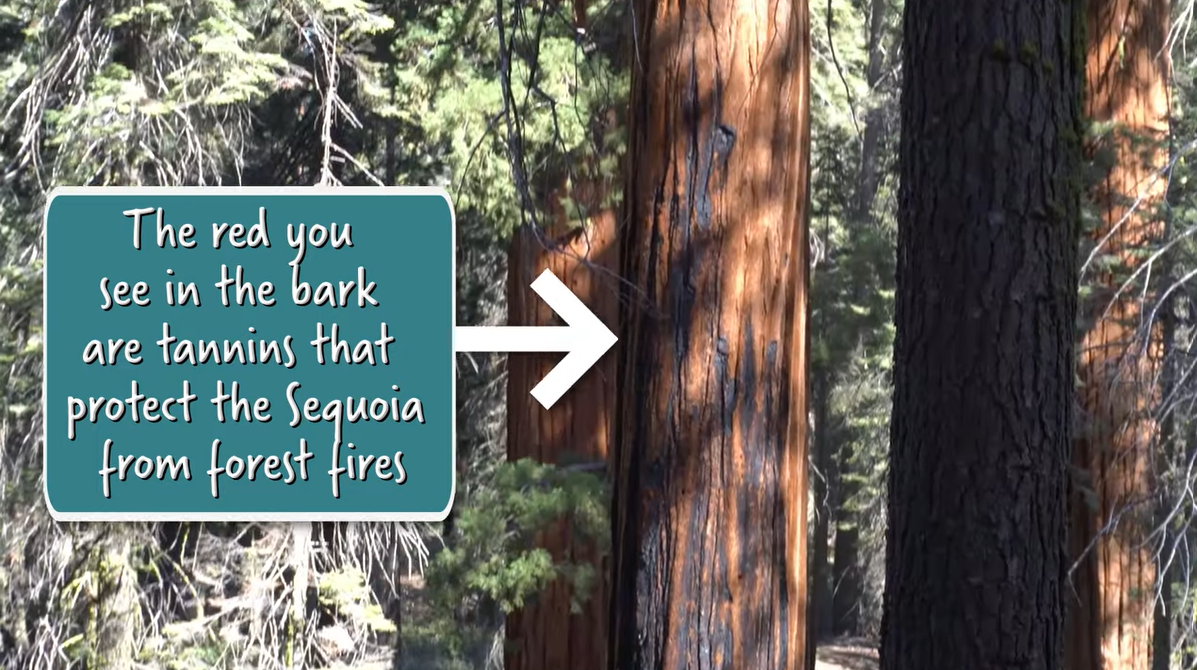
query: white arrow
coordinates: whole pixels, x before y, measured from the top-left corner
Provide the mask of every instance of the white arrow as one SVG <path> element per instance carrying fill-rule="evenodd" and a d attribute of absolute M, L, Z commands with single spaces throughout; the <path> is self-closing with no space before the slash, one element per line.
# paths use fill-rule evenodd
<path fill-rule="evenodd" d="M 618 339 L 555 275 L 546 269 L 530 286 L 567 324 L 567 326 L 529 327 L 467 327 L 459 326 L 454 329 L 454 347 L 456 352 L 569 352 L 530 393 L 547 410 L 587 372 Z"/>

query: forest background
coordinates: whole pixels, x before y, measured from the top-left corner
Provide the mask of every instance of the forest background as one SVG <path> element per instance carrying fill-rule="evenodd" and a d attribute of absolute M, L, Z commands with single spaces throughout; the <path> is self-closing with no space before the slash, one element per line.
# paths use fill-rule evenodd
<path fill-rule="evenodd" d="M 270 0 L 8 0 L 0 6 L 0 512 L 0 666 L 8 668 L 605 668 L 611 532 L 610 426 L 592 420 L 612 404 L 613 362 L 600 363 L 550 418 L 526 394 L 554 361 L 551 357 L 459 356 L 458 498 L 444 524 L 61 524 L 51 521 L 41 494 L 41 225 L 47 192 L 62 185 L 442 185 L 454 198 L 459 230 L 458 325 L 552 322 L 526 286 L 543 266 L 556 270 L 610 326 L 621 305 L 618 267 L 605 257 L 623 200 L 633 18 L 625 2 Z M 809 634 L 812 639 L 854 638 L 873 645 L 881 628 L 893 353 L 902 4 L 891 0 L 829 0 L 809 6 L 809 369 Z M 1132 218 L 1155 233 L 1109 250 L 1091 241 L 1080 249 L 1084 304 L 1109 307 L 1134 295 L 1135 319 L 1162 330 L 1148 357 L 1159 396 L 1147 411 L 1153 437 L 1116 494 L 1078 468 L 1075 490 L 1097 527 L 1074 555 L 1107 568 L 1136 555 L 1121 581 L 1095 577 L 1089 596 L 1112 597 L 1126 621 L 1094 624 L 1095 635 L 1128 650 L 1119 667 L 1197 667 L 1197 586 L 1190 578 L 1193 463 L 1192 309 L 1197 201 L 1189 155 L 1197 143 L 1197 125 L 1186 111 L 1197 99 L 1197 62 L 1189 52 L 1193 5 L 1151 1 L 1134 16 L 1155 16 L 1160 48 L 1124 35 L 1116 40 L 1119 58 L 1170 56 L 1171 70 L 1157 82 L 1167 109 L 1167 131 L 1135 140 L 1157 182 Z M 1112 121 L 1089 124 L 1086 184 L 1106 182 L 1124 156 L 1099 148 L 1121 128 Z M 1095 199 L 1086 206 L 1087 239 L 1101 239 L 1111 205 Z M 1026 62 L 1038 57 L 1017 46 L 994 44 L 994 56 Z M 1082 309 L 1079 332 L 1104 318 Z M 1149 109 L 1161 96 L 1119 101 Z"/>

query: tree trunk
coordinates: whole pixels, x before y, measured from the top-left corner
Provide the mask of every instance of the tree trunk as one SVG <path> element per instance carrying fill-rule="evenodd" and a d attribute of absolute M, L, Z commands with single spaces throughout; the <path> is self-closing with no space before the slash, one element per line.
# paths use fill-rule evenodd
<path fill-rule="evenodd" d="M 307 594 L 310 581 L 309 571 L 312 529 L 311 522 L 297 522 L 290 525 L 291 552 L 288 562 L 293 572 L 290 587 L 290 599 L 286 611 L 286 635 L 284 649 L 284 668 L 297 668 L 306 667 L 306 653 L 309 645 L 307 621 Z"/>
<path fill-rule="evenodd" d="M 93 549 L 94 557 L 92 565 L 95 592 L 87 634 L 94 655 L 85 666 L 97 670 L 118 670 L 131 667 L 136 657 L 141 619 L 141 611 L 138 600 L 137 577 L 132 562 L 132 542 L 127 529 L 115 528 Z"/>
<path fill-rule="evenodd" d="M 550 177 L 560 181 L 545 189 L 548 226 L 544 231 L 525 226 L 514 233 L 508 260 L 508 322 L 516 327 L 561 325 L 560 319 L 529 286 L 546 268 L 554 273 L 605 323 L 614 330 L 619 319 L 619 250 L 616 241 L 616 214 L 608 205 L 612 178 L 600 173 L 597 154 L 586 150 L 578 159 L 585 171 L 569 164 Z M 608 353 L 548 411 L 527 395 L 562 358 L 560 354 L 511 356 L 508 360 L 507 454 L 510 461 L 525 458 L 562 465 L 586 463 L 608 473 L 615 407 L 616 355 Z M 597 577 L 580 612 L 571 614 L 572 590 L 564 580 L 555 581 L 532 601 L 506 617 L 505 670 L 608 670 L 607 644 L 609 619 L 610 557 L 589 541 L 574 537 L 568 522 L 554 524 L 537 539 L 538 545 L 550 551 L 554 559 L 593 565 Z M 574 29 L 583 32 L 588 28 L 587 0 L 573 0 L 567 8 L 556 2 L 558 11 L 571 12 Z M 591 120 L 590 131 L 598 139 L 617 122 L 613 114 L 598 114 Z M 563 194 L 569 201 L 569 208 L 561 202 Z"/>
<path fill-rule="evenodd" d="M 850 635 L 860 632 L 860 606 L 863 595 L 863 581 L 860 570 L 858 513 L 851 506 L 859 488 L 857 484 L 849 479 L 842 477 L 840 485 L 840 507 L 837 511 L 834 551 L 832 618 L 833 632 L 837 635 Z M 846 465 L 840 468 L 850 474 Z"/>
<path fill-rule="evenodd" d="M 1159 584 L 1159 596 L 1153 609 L 1151 670 L 1170 670 L 1172 658 L 1172 625 L 1174 589 L 1183 583 L 1179 578 L 1179 562 L 1174 559 L 1171 565 L 1167 564 L 1169 554 L 1177 544 L 1181 528 L 1178 519 L 1173 519 L 1171 513 L 1180 492 L 1171 481 L 1157 482 L 1158 491 L 1155 508 L 1154 525 L 1162 530 L 1163 564 L 1157 563 Z M 1177 435 L 1175 414 L 1169 413 L 1162 422 L 1160 433 L 1160 445 L 1155 458 L 1157 472 L 1167 473 L 1173 464 L 1170 456 L 1180 451 L 1177 447 L 1181 442 Z M 1176 327 L 1174 305 L 1169 301 L 1160 307 L 1163 352 L 1174 351 Z M 1177 385 L 1176 362 L 1160 363 L 1172 368 L 1165 376 L 1165 380 L 1162 384 L 1165 397 L 1172 397 Z"/>
<path fill-rule="evenodd" d="M 1083 474 L 1072 495 L 1072 558 L 1081 561 L 1073 577 L 1077 595 L 1069 611 L 1069 667 L 1075 670 L 1146 670 L 1150 667 L 1155 569 L 1150 549 L 1144 545 L 1154 512 L 1145 499 L 1151 495 L 1152 449 L 1159 431 L 1153 415 L 1158 398 L 1157 379 L 1162 352 L 1159 325 L 1143 323 L 1150 311 L 1142 309 L 1144 294 L 1141 286 L 1116 294 L 1142 260 L 1136 253 L 1162 240 L 1163 224 L 1153 210 L 1163 202 L 1167 182 L 1157 174 L 1165 162 L 1168 107 L 1166 39 L 1170 17 L 1169 0 L 1089 0 L 1086 115 L 1093 121 L 1113 128 L 1089 148 L 1096 162 L 1113 165 L 1091 192 L 1101 218 L 1093 237 L 1101 244 L 1098 253 L 1115 258 L 1114 266 L 1094 272 L 1094 295 L 1082 311 L 1087 320 L 1080 353 L 1082 432 L 1074 449 L 1073 465 Z"/>
<path fill-rule="evenodd" d="M 610 448 L 615 395 L 615 355 L 606 355 L 548 411 L 527 394 L 560 361 L 561 355 L 513 355 L 508 361 L 508 459 L 530 458 L 545 463 L 593 462 L 605 468 Z M 555 582 L 522 609 L 508 614 L 506 625 L 507 648 L 505 666 L 507 670 L 608 670 L 606 656 L 609 559 L 590 543 L 573 537 L 568 522 L 555 524 L 538 538 L 538 545 L 550 551 L 556 560 L 592 563 L 599 577 L 581 613 L 570 614 L 571 591 L 564 581 Z M 562 226 L 540 232 L 524 227 L 516 232 L 509 258 L 508 314 L 511 326 L 560 325 L 560 320 L 529 286 L 545 268 L 552 271 L 603 321 L 613 327 L 618 321 L 618 249 L 614 243 L 615 213 L 597 209 L 598 198 L 580 190 L 574 194 L 592 215 L 584 228 L 569 230 Z M 559 211 L 554 218 L 564 221 L 566 213 Z"/>
<path fill-rule="evenodd" d="M 909 0 L 905 7 L 896 326 L 886 585 L 881 651 L 882 670 L 1059 669 L 1063 661 L 1063 572 L 1066 561 L 1066 478 L 1070 442 L 1076 295 L 1076 249 L 1081 189 L 1079 179 L 1082 3 L 1040 0 L 1011 3 Z"/>
<path fill-rule="evenodd" d="M 807 206 L 809 183 L 809 29 L 806 3 L 770 0 L 751 5 L 723 0 L 701 3 L 636 0 L 635 25 L 624 271 L 633 288 L 627 292 L 621 367 L 615 515 L 616 568 L 613 589 L 613 667 L 620 669 L 686 670 L 707 667 L 794 670 L 805 665 L 807 504 Z"/>
<path fill-rule="evenodd" d="M 394 642 L 392 651 L 391 664 L 392 670 L 402 670 L 405 664 L 405 655 L 403 641 L 403 608 L 404 604 L 403 579 L 397 574 L 395 580 L 395 598 L 392 604 L 393 610 L 392 620 L 395 625 Z"/>
<path fill-rule="evenodd" d="M 860 173 L 853 205 L 860 225 L 868 221 L 883 172 L 877 167 L 878 149 L 882 134 L 882 114 L 875 100 L 870 99 L 864 115 L 864 127 L 862 131 Z M 866 48 L 869 55 L 865 75 L 870 97 L 872 98 L 884 72 L 883 68 L 888 59 L 884 44 L 886 15 L 888 8 L 888 0 L 871 0 L 869 4 L 869 24 Z"/>
<path fill-rule="evenodd" d="M 812 386 L 812 401 L 815 419 L 812 439 L 817 471 L 811 479 L 815 508 L 815 526 L 812 538 L 810 575 L 812 584 L 808 636 L 809 643 L 814 645 L 833 633 L 833 582 L 829 548 L 832 508 L 830 478 L 835 467 L 832 452 L 832 441 L 829 432 L 831 384 L 827 382 L 825 376 Z"/>

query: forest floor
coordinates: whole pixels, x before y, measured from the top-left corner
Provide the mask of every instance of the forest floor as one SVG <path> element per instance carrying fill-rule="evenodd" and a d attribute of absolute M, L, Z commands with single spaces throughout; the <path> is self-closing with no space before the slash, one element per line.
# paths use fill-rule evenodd
<path fill-rule="evenodd" d="M 816 670 L 877 670 L 879 661 L 877 650 L 866 640 L 844 639 L 819 644 L 817 655 Z"/>
<path fill-rule="evenodd" d="M 479 628 L 457 642 L 464 643 L 467 648 L 460 650 L 466 658 L 449 658 L 458 655 L 445 648 L 444 628 L 435 624 L 426 596 L 424 578 L 417 576 L 409 578 L 405 576 L 401 579 L 404 590 L 404 602 L 405 667 L 439 670 L 461 670 L 465 668 L 485 668 L 498 659 L 492 656 L 496 651 L 493 637 L 497 629 L 480 622 L 471 622 Z M 816 670 L 878 670 L 879 658 L 874 641 L 861 638 L 839 638 L 826 640 L 819 644 L 817 651 Z M 353 670 L 373 670 L 374 666 L 357 666 Z M 459 626 L 453 624 L 450 628 L 462 631 Z M 384 663 L 377 667 L 388 666 Z"/>

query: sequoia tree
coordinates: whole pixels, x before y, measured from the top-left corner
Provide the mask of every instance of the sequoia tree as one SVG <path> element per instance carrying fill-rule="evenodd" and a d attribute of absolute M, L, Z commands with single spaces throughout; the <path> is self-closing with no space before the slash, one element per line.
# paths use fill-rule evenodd
<path fill-rule="evenodd" d="M 881 649 L 882 670 L 984 668 L 1059 669 L 1064 661 L 1063 574 L 1067 562 L 1066 507 L 1077 291 L 1076 247 L 1079 229 L 1083 3 L 1076 0 L 1022 0 L 1018 2 L 960 2 L 956 0 L 908 0 L 905 7 L 901 120 L 894 403 L 891 446 L 886 586 Z"/>
<path fill-rule="evenodd" d="M 1072 460 L 1079 474 L 1072 499 L 1072 557 L 1080 561 L 1074 574 L 1076 598 L 1070 602 L 1068 665 L 1075 670 L 1147 670 L 1151 665 L 1153 605 L 1156 570 L 1147 540 L 1152 525 L 1151 508 L 1142 504 L 1152 491 L 1153 447 L 1159 430 L 1154 415 L 1159 399 L 1158 377 L 1162 358 L 1162 330 L 1142 304 L 1155 293 L 1143 281 L 1154 274 L 1140 272 L 1146 252 L 1162 241 L 1165 226 L 1155 210 L 1162 204 L 1168 182 L 1158 172 L 1166 162 L 1169 105 L 1167 39 L 1170 16 L 1170 0 L 1089 0 L 1085 113 L 1099 131 L 1088 146 L 1095 167 L 1100 171 L 1090 193 L 1099 216 L 1084 282 L 1092 288 L 1082 312 L 1085 332 L 1079 353 L 1080 404 L 1084 413 Z"/>
<path fill-rule="evenodd" d="M 619 320 L 619 249 L 616 237 L 617 154 L 608 141 L 618 128 L 618 100 L 589 101 L 594 111 L 585 127 L 585 147 L 555 158 L 540 174 L 543 216 L 515 230 L 508 259 L 508 322 L 514 326 L 559 326 L 560 318 L 529 286 L 546 269 L 551 271 L 611 329 Z M 610 562 L 607 548 L 583 536 L 571 519 L 560 519 L 538 535 L 537 546 L 551 552 L 554 561 L 592 570 L 595 578 L 584 592 L 571 580 L 559 578 L 506 618 L 505 670 L 607 670 L 608 597 Z M 507 459 L 529 459 L 607 476 L 616 402 L 616 353 L 608 352 L 548 410 L 532 400 L 528 392 L 562 360 L 562 354 L 514 355 L 508 359 Z M 592 22 L 587 0 L 554 3 L 554 12 L 572 11 L 571 31 L 603 36 L 595 42 L 595 52 L 619 72 L 626 58 L 622 17 Z M 593 74 L 594 61 L 587 64 L 591 87 L 601 87 L 607 80 Z M 570 104 L 581 106 L 576 97 Z"/>
<path fill-rule="evenodd" d="M 558 208 L 554 213 L 554 224 L 543 230 L 527 227 L 516 230 L 509 257 L 508 322 L 515 326 L 556 325 L 558 317 L 529 287 L 544 269 L 552 270 L 604 323 L 614 326 L 618 318 L 618 247 L 614 244 L 615 215 L 601 206 L 601 189 L 588 188 L 573 191 L 572 199 L 590 215 L 581 227 L 566 226 L 567 216 Z M 608 353 L 547 411 L 527 394 L 560 361 L 561 355 L 513 355 L 508 362 L 508 459 L 526 458 L 603 473 L 607 471 L 615 398 L 615 354 Z M 576 595 L 565 579 L 559 579 L 522 608 L 508 614 L 506 621 L 506 670 L 606 670 L 607 582 L 608 560 L 594 543 L 576 537 L 569 522 L 562 520 L 541 533 L 537 545 L 551 552 L 557 561 L 565 560 L 594 567 L 597 578 L 578 613 L 570 610 Z"/>
<path fill-rule="evenodd" d="M 806 602 L 807 204 L 809 152 L 809 28 L 806 2 L 786 0 L 685 2 L 637 0 L 633 4 L 635 31 L 622 256 L 626 293 L 616 459 L 612 657 L 614 668 L 670 670 L 709 667 L 795 669 L 804 666 Z"/>

